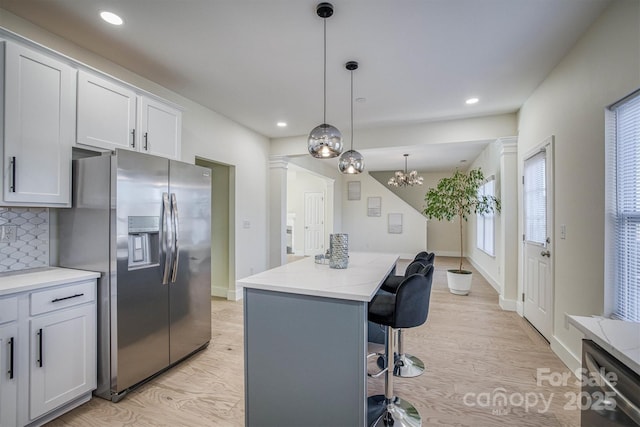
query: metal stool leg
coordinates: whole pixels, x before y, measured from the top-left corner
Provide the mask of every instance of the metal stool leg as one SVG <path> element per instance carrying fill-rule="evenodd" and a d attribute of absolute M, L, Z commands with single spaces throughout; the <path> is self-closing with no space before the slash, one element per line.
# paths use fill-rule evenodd
<path fill-rule="evenodd" d="M 393 388 L 393 373 L 387 363 L 385 375 L 385 395 L 376 395 L 368 398 L 368 414 L 375 414 L 373 419 L 370 424 L 371 427 L 421 427 L 421 418 L 416 408 L 410 403 L 394 395 Z M 389 356 L 394 354 L 393 335 L 393 329 L 388 326 L 388 335 L 386 351 L 387 356 L 386 360 L 390 360 Z"/>
<path fill-rule="evenodd" d="M 405 378 L 416 377 L 420 375 L 424 372 L 424 363 L 418 358 L 409 354 L 404 352 L 403 347 L 403 340 L 402 338 L 403 330 L 399 329 L 397 332 L 397 353 L 395 360 L 394 375 L 400 377 Z"/>

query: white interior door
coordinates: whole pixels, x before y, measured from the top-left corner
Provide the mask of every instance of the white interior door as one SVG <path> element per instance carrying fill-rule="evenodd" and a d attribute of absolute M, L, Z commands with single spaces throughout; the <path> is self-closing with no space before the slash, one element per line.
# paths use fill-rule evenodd
<path fill-rule="evenodd" d="M 553 333 L 553 259 L 552 232 L 553 228 L 552 193 L 552 139 L 548 138 L 542 145 L 539 150 L 524 161 L 523 194 L 524 207 L 523 211 L 524 237 L 523 241 L 524 295 L 524 304 L 523 309 L 525 318 L 549 341 Z"/>
<path fill-rule="evenodd" d="M 324 195 L 320 192 L 306 192 L 304 195 L 304 210 L 305 214 L 304 233 L 304 255 L 313 255 L 325 252 L 324 245 Z"/>

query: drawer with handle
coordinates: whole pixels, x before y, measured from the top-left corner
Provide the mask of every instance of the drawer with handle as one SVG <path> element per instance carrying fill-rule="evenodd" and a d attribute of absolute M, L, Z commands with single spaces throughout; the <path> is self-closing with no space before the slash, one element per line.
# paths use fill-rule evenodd
<path fill-rule="evenodd" d="M 96 284 L 95 280 L 90 280 L 72 284 L 31 293 L 30 298 L 30 313 L 32 316 L 57 310 L 94 301 L 96 292 Z"/>
<path fill-rule="evenodd" d="M 0 324 L 17 320 L 17 314 L 18 308 L 17 297 L 11 297 L 7 298 L 0 298 Z"/>

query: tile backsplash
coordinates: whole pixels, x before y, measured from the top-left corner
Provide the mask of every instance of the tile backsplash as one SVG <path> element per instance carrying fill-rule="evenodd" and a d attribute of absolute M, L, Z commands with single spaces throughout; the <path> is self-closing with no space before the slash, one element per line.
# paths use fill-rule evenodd
<path fill-rule="evenodd" d="M 12 240 L 9 233 L 2 233 L 2 226 L 16 226 L 15 241 L 0 241 L 0 272 L 21 270 L 49 266 L 49 208 L 14 208 L 0 207 L 0 240 Z"/>

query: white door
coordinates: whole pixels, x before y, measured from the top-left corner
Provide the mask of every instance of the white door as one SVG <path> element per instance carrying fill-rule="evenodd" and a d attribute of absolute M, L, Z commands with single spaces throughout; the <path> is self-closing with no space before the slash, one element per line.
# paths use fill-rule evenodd
<path fill-rule="evenodd" d="M 144 96 L 142 96 L 139 101 L 140 105 L 140 124 L 139 128 L 140 136 L 139 140 L 140 147 L 140 151 L 151 154 L 180 161 L 181 122 L 182 112 L 167 105 Z"/>
<path fill-rule="evenodd" d="M 31 420 L 96 388 L 96 308 L 95 303 L 68 310 L 61 310 L 49 315 L 40 316 L 31 320 L 30 369 L 30 416 Z"/>
<path fill-rule="evenodd" d="M 524 160 L 523 193 L 523 211 L 524 237 L 523 241 L 524 295 L 524 317 L 549 341 L 553 334 L 553 235 L 552 194 L 553 184 L 552 177 L 553 165 L 552 160 L 553 140 L 551 136 L 535 152 Z"/>
<path fill-rule="evenodd" d="M 16 406 L 17 404 L 17 376 L 16 376 L 18 364 L 17 359 L 17 324 L 15 322 L 0 326 L 0 426 L 14 426 L 18 424 L 16 420 L 17 414 Z"/>
<path fill-rule="evenodd" d="M 4 142 L 4 201 L 12 203 L 37 203 L 41 205 L 70 205 L 71 152 L 75 134 L 76 71 L 66 64 L 39 53 L 7 41 L 6 46 L 5 81 Z"/>
<path fill-rule="evenodd" d="M 77 143 L 88 145 L 110 150 L 117 148 L 135 150 L 137 142 L 135 133 L 136 121 L 136 109 L 137 95 L 133 90 L 127 87 L 83 71 L 78 72 L 78 84 Z"/>
<path fill-rule="evenodd" d="M 305 244 L 304 255 L 313 255 L 325 252 L 324 245 L 324 196 L 322 192 L 304 193 L 305 230 L 304 237 Z"/>

